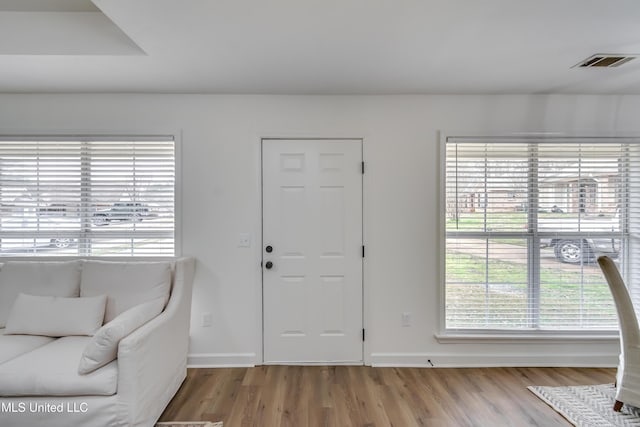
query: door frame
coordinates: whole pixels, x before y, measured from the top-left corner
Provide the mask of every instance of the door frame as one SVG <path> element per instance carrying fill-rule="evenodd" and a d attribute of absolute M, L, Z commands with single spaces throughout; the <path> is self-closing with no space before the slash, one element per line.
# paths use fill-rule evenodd
<path fill-rule="evenodd" d="M 293 136 L 258 136 L 258 179 L 259 203 L 258 218 L 259 230 L 256 242 L 255 252 L 257 257 L 257 275 L 258 288 L 257 318 L 259 334 L 257 334 L 257 352 L 255 356 L 255 365 L 264 365 L 264 284 L 262 263 L 263 259 L 263 249 L 264 244 L 263 237 L 264 228 L 263 217 L 263 183 L 264 179 L 263 162 L 263 147 L 265 141 L 278 140 L 311 140 L 315 141 L 322 140 L 326 141 L 351 140 L 361 141 L 361 160 L 366 166 L 365 153 L 365 138 L 361 136 L 342 137 L 312 136 Z M 362 257 L 362 314 L 362 327 L 368 332 L 369 306 L 366 275 L 366 257 Z M 363 173 L 361 193 L 362 213 L 361 225 L 362 229 L 362 244 L 366 246 L 365 221 L 365 173 Z M 362 344 L 362 365 L 371 366 L 369 346 L 369 340 L 365 339 Z M 369 337 L 369 332 L 365 335 Z"/>

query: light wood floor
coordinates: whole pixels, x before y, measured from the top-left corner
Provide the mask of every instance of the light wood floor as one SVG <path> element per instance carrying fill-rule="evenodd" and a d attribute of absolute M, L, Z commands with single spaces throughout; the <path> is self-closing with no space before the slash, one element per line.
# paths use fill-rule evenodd
<path fill-rule="evenodd" d="M 322 426 L 350 427 L 355 426 L 379 427 L 444 426 L 510 426 L 570 426 L 568 422 L 525 388 L 529 385 L 545 385 L 554 386 L 613 383 L 615 373 L 613 369 L 553 368 L 471 368 L 467 369 L 421 368 L 319 367 L 281 366 L 262 366 L 249 368 L 190 369 L 187 378 L 159 421 L 224 421 L 224 427 L 249 426 L 289 426 L 293 427 Z"/>

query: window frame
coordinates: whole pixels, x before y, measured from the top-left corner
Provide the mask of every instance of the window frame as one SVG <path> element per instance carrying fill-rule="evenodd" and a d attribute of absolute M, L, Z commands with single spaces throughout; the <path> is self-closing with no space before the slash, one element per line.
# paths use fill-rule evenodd
<path fill-rule="evenodd" d="M 168 259 L 173 259 L 181 257 L 183 252 L 182 237 L 182 154 L 181 130 L 172 132 L 154 133 L 156 132 L 142 133 L 135 132 L 127 133 L 109 133 L 95 132 L 64 134 L 53 132 L 31 133 L 6 133 L 0 134 L 0 141 L 10 141 L 14 142 L 27 141 L 65 142 L 76 141 L 80 142 L 107 141 L 111 142 L 144 141 L 169 141 L 173 142 L 174 179 L 173 184 L 173 249 L 173 255 L 156 254 L 152 255 L 93 255 L 78 253 L 71 255 L 16 255 L 0 256 L 0 261 L 25 260 L 37 260 L 41 261 L 52 260 L 92 259 L 99 260 L 116 261 L 120 260 L 137 261 Z M 84 174 L 84 164 L 81 168 Z"/>
<path fill-rule="evenodd" d="M 618 330 L 590 330 L 502 329 L 480 328 L 476 329 L 446 328 L 446 259 L 447 237 L 447 140 L 460 139 L 523 140 L 536 141 L 554 139 L 583 139 L 591 142 L 598 139 L 614 140 L 619 139 L 621 143 L 628 139 L 640 144 L 640 135 L 578 135 L 559 132 L 517 132 L 507 133 L 503 132 L 489 133 L 449 132 L 441 131 L 438 146 L 439 151 L 438 162 L 439 193 L 438 202 L 438 246 L 439 250 L 437 298 L 439 305 L 438 326 L 434 336 L 439 343 L 506 343 L 516 341 L 520 343 L 533 343 L 567 341 L 571 342 L 576 341 L 583 343 L 599 343 L 605 341 L 616 341 L 620 338 Z M 527 215 L 528 227 L 534 226 L 535 231 L 526 237 L 535 240 L 531 243 L 540 242 L 540 233 L 531 222 L 535 215 Z M 632 239 L 628 216 L 621 224 L 626 239 Z M 630 267 L 628 262 L 624 262 L 621 273 L 626 277 Z M 536 262 L 536 256 L 527 254 L 528 263 Z M 625 257 L 629 256 L 629 245 L 624 245 Z M 533 195 L 528 194 L 528 202 L 531 206 Z M 540 274 L 533 271 L 538 269 L 529 269 L 529 274 Z M 532 203 L 535 209 L 537 199 Z M 532 179 L 536 186 L 538 180 Z M 529 176 L 527 182 L 531 184 Z"/>

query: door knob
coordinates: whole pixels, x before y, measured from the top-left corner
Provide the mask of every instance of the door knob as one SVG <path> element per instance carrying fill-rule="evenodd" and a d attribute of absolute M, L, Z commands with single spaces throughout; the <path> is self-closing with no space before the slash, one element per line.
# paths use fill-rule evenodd
<path fill-rule="evenodd" d="M 273 263 L 271 261 L 267 261 L 265 264 L 266 269 L 271 269 L 273 267 Z"/>
<path fill-rule="evenodd" d="M 273 250 L 272 246 L 271 245 L 267 245 L 269 246 L 266 246 L 265 250 L 267 253 L 271 253 Z"/>

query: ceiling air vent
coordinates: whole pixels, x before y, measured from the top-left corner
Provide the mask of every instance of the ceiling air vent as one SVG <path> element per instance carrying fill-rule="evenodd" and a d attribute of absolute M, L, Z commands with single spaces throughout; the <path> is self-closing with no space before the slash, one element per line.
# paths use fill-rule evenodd
<path fill-rule="evenodd" d="M 626 63 L 636 58 L 637 55 L 608 54 L 607 54 L 596 54 L 575 65 L 574 67 L 617 67 Z"/>

